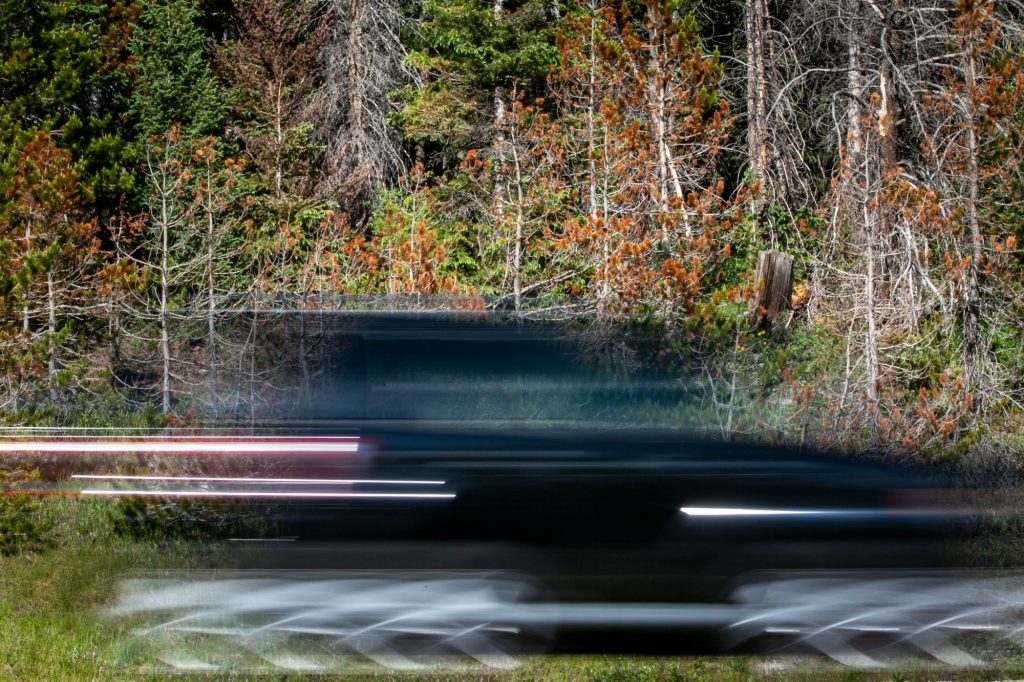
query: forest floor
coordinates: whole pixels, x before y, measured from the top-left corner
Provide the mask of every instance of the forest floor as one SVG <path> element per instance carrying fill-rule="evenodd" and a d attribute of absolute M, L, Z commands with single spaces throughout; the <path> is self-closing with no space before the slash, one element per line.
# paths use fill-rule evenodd
<path fill-rule="evenodd" d="M 215 681 L 256 679 L 282 681 L 326 679 L 317 675 L 289 674 L 209 673 L 180 675 L 125 661 L 126 625 L 101 617 L 102 606 L 110 601 L 119 579 L 131 571 L 190 568 L 217 564 L 216 550 L 190 542 L 129 538 L 114 531 L 115 507 L 103 501 L 47 500 L 43 510 L 52 522 L 48 541 L 33 551 L 0 556 L 0 680 L 144 680 L 195 679 Z M 441 672 L 415 675 L 383 672 L 378 674 L 340 677 L 346 680 L 399 680 L 435 682 L 485 679 L 497 682 L 600 682 L 673 680 L 741 682 L 748 680 L 804 680 L 820 682 L 874 680 L 893 682 L 904 680 L 993 680 L 1024 679 L 1024 664 L 1017 670 L 946 671 L 938 669 L 868 673 L 847 670 L 806 659 L 741 657 L 671 658 L 550 656 L 527 659 L 520 668 L 508 671 Z M 1001 551 L 1018 551 L 1001 538 L 983 538 L 978 550 L 994 557 Z"/>

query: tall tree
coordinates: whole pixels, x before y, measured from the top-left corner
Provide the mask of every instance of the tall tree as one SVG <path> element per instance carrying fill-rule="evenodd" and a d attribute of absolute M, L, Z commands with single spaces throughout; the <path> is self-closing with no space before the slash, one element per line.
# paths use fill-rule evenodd
<path fill-rule="evenodd" d="M 220 310 L 223 300 L 230 297 L 232 288 L 244 283 L 246 273 L 242 273 L 240 254 L 244 251 L 238 243 L 237 228 L 244 217 L 236 195 L 236 182 L 244 167 L 242 163 L 230 158 L 220 158 L 214 138 L 206 138 L 195 143 L 191 156 L 199 226 L 193 231 L 201 236 L 204 249 L 202 282 L 196 295 L 192 297 L 191 306 L 206 310 L 206 343 L 209 401 L 214 419 L 219 415 L 221 403 L 219 375 L 222 359 L 218 353 L 222 343 L 217 324 L 223 319 Z"/>
<path fill-rule="evenodd" d="M 197 11 L 193 0 L 145 0 L 129 46 L 134 62 L 135 87 L 129 109 L 140 136 L 163 135 L 174 125 L 180 126 L 184 136 L 195 137 L 221 132 L 224 120 L 224 107 L 221 90 L 213 76 L 206 54 L 207 38 L 197 24 Z"/>
<path fill-rule="evenodd" d="M 723 252 L 714 233 L 725 217 L 716 174 L 716 160 L 727 133 L 729 105 L 717 96 L 721 70 L 716 55 L 704 55 L 693 17 L 681 14 L 677 4 L 655 0 L 641 4 L 635 16 L 628 8 L 608 5 L 582 9 L 581 19 L 559 39 L 563 67 L 551 77 L 554 95 L 571 130 L 559 138 L 565 146 L 562 155 L 578 164 L 571 180 L 587 188 L 579 221 L 566 221 L 561 246 L 585 252 L 593 272 L 592 292 L 598 301 L 662 303 L 685 311 L 694 302 L 707 266 Z"/>
<path fill-rule="evenodd" d="M 387 184 L 395 181 L 406 166 L 398 134 L 389 122 L 397 107 L 392 94 L 410 81 L 410 75 L 406 63 L 406 50 L 400 37 L 408 23 L 397 0 L 331 0 L 332 29 L 325 43 L 326 77 L 319 104 L 326 112 L 318 132 L 326 147 L 326 163 L 320 189 L 321 195 L 337 202 L 356 224 L 363 224 L 369 214 L 367 203 Z"/>
<path fill-rule="evenodd" d="M 131 21 L 136 11 L 134 0 L 71 2 L 67 0 L 3 0 L 0 4 L 0 194 L 8 189 L 22 145 L 35 137 L 37 130 L 48 130 L 81 166 L 82 180 L 88 190 L 87 197 L 103 212 L 115 211 L 122 194 L 131 187 L 133 175 L 125 136 L 130 132 L 120 116 L 131 89 L 125 69 L 128 57 L 126 46 Z"/>
<path fill-rule="evenodd" d="M 422 81 L 402 92 L 403 109 L 395 118 L 406 138 L 421 144 L 433 145 L 441 150 L 441 166 L 446 167 L 465 150 L 489 147 L 501 133 L 501 112 L 507 108 L 507 93 L 515 81 L 528 100 L 543 94 L 544 81 L 549 69 L 557 60 L 549 18 L 550 4 L 533 0 L 517 3 L 488 0 L 429 0 L 422 5 L 422 18 L 410 36 L 409 61 Z"/>
<path fill-rule="evenodd" d="M 517 315 L 524 313 L 524 299 L 548 297 L 563 290 L 562 283 L 583 273 L 572 270 L 572 264 L 556 256 L 551 247 L 552 227 L 575 213 L 569 193 L 558 172 L 563 165 L 557 137 L 562 133 L 543 109 L 543 100 L 524 102 L 523 93 L 512 86 L 509 109 L 504 120 L 504 153 L 489 158 L 474 151 L 467 153 L 462 165 L 468 176 L 480 222 L 475 230 L 480 238 L 477 246 L 482 278 L 480 292 L 498 296 L 496 304 L 504 305 L 510 300 Z"/>
<path fill-rule="evenodd" d="M 962 236 L 947 243 L 945 255 L 952 265 L 947 272 L 956 277 L 954 302 L 963 328 L 961 354 L 964 380 L 979 407 L 995 392 L 1000 392 L 1001 372 L 986 340 L 986 326 L 1005 316 L 1005 291 L 992 269 L 998 254 L 993 248 L 1003 243 L 1015 229 L 1004 222 L 1000 198 L 1002 187 L 1020 178 L 1019 157 L 1022 131 L 1021 105 L 1024 100 L 1024 79 L 1019 51 L 1024 41 L 1024 28 L 1014 23 L 1012 16 L 1001 16 L 997 4 L 988 0 L 959 0 L 950 33 L 955 48 L 952 62 L 927 98 L 927 111 L 935 124 L 927 146 L 942 192 L 941 203 L 953 234 Z"/>
<path fill-rule="evenodd" d="M 22 147 L 17 164 L 17 173 L 7 196 L 12 202 L 12 214 L 4 226 L 5 239 L 21 242 L 8 253 L 12 258 L 6 265 L 16 273 L 20 300 L 21 351 L 31 358 L 36 353 L 45 358 L 45 374 L 51 406 L 59 408 L 63 402 L 59 390 L 64 383 L 61 378 L 71 347 L 77 342 L 81 347 L 82 326 L 94 306 L 93 286 L 99 269 L 101 253 L 96 221 L 87 219 L 81 207 L 86 202 L 79 169 L 72 163 L 70 152 L 57 146 L 48 134 L 41 132 Z"/>
<path fill-rule="evenodd" d="M 330 17 L 315 0 L 240 0 L 236 8 L 238 19 L 237 36 L 222 48 L 216 64 L 230 86 L 230 102 L 235 116 L 233 128 L 241 139 L 248 157 L 262 176 L 260 184 L 280 205 L 290 196 L 309 197 L 313 189 L 314 164 L 318 159 L 314 134 L 320 118 L 325 114 L 326 103 L 314 94 L 323 84 L 324 56 Z"/>
<path fill-rule="evenodd" d="M 209 390 L 208 401 L 216 408 L 218 401 L 219 338 L 216 327 L 221 299 L 228 296 L 227 287 L 238 287 L 246 281 L 235 265 L 238 248 L 235 228 L 240 222 L 238 210 L 234 210 L 234 183 L 241 170 L 237 161 L 218 158 L 214 138 L 187 139 L 179 126 L 173 126 L 163 137 L 151 136 L 145 142 L 143 176 L 147 183 L 146 206 L 138 238 L 126 243 L 121 257 L 137 271 L 138 286 L 131 288 L 123 332 L 132 345 L 143 349 L 142 357 L 133 358 L 144 366 L 156 365 L 156 391 L 162 411 L 171 414 L 180 400 L 181 385 L 196 382 L 195 366 L 205 367 Z M 198 360 L 182 356 L 194 351 L 183 339 L 206 336 L 205 358 Z M 185 396 L 201 400 L 202 395 Z M 154 348 L 152 357 L 144 352 Z"/>

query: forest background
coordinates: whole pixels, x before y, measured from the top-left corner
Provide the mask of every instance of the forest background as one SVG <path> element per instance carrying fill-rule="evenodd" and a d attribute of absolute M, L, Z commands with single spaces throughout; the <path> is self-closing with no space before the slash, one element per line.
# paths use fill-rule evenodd
<path fill-rule="evenodd" d="M 1016 466 L 1024 435 L 1024 268 L 1021 263 L 1024 120 L 1024 6 L 1015 2 L 871 0 L 570 0 L 0 0 L 0 415 L 8 425 L 122 425 L 250 415 L 288 400 L 254 311 L 371 307 L 496 309 L 514 318 L 557 320 L 582 331 L 599 358 L 621 374 L 646 365 L 691 387 L 676 420 L 711 432 L 858 450 L 882 448 L 893 457 L 983 460 Z M 766 310 L 759 253 L 792 268 L 781 309 Z M 299 345 L 303 384 L 315 382 L 321 369 L 316 349 Z M 657 344 L 631 344 L 628 331 L 654 330 Z M 304 330 L 273 337 L 303 341 Z"/>

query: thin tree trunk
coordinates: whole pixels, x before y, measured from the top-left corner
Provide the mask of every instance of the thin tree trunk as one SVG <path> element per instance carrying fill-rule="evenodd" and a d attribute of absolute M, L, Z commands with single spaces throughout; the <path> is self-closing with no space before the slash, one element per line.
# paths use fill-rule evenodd
<path fill-rule="evenodd" d="M 418 270 L 416 266 L 418 262 L 416 240 L 416 212 L 417 206 L 416 201 L 417 191 L 412 191 L 412 204 L 410 214 L 410 248 L 408 268 L 409 272 L 410 292 L 413 296 L 418 296 L 418 291 L 417 278 Z"/>
<path fill-rule="evenodd" d="M 648 106 L 654 129 L 654 143 L 656 147 L 657 163 L 657 198 L 659 210 L 664 221 L 662 227 L 660 238 L 663 245 L 667 247 L 669 240 L 667 217 L 669 210 L 668 192 L 669 174 L 668 167 L 671 163 L 671 157 L 666 140 L 666 107 L 665 84 L 671 74 L 664 73 L 659 60 L 658 42 L 660 38 L 656 29 L 657 23 L 653 7 L 648 10 L 652 33 L 650 37 L 650 54 L 648 62 L 648 73 L 647 88 Z"/>
<path fill-rule="evenodd" d="M 256 310 L 255 300 L 254 303 L 249 338 L 249 349 L 250 353 L 249 362 L 249 411 L 250 429 L 254 430 L 256 421 L 256 352 L 257 324 L 259 315 Z"/>
<path fill-rule="evenodd" d="M 864 100 L 864 80 L 862 58 L 862 13 L 861 0 L 848 0 L 847 55 L 847 86 L 848 94 L 846 147 L 847 159 L 852 169 L 858 167 L 863 150 L 862 113 L 861 104 Z"/>
<path fill-rule="evenodd" d="M 854 328 L 856 321 L 856 315 L 851 315 L 850 323 L 845 341 L 845 365 L 843 379 L 843 383 L 838 404 L 832 419 L 832 431 L 834 432 L 838 429 L 839 421 L 844 414 L 852 376 L 852 348 L 853 344 Z"/>
<path fill-rule="evenodd" d="M 281 200 L 283 196 L 283 177 L 282 156 L 284 149 L 283 114 L 283 88 L 279 83 L 275 83 L 275 111 L 274 116 L 275 138 L 275 166 L 274 171 L 275 193 L 277 199 Z"/>
<path fill-rule="evenodd" d="M 524 201 L 522 172 L 517 147 L 517 141 L 514 136 L 514 129 L 512 142 L 510 146 L 516 185 L 516 195 L 515 218 L 513 253 L 513 286 L 515 310 L 517 318 L 521 315 L 522 307 L 522 292 L 521 267 L 523 248 L 523 223 L 524 219 L 523 208 Z"/>
<path fill-rule="evenodd" d="M 899 126 L 903 116 L 899 100 L 896 96 L 896 80 L 898 76 L 893 67 L 893 60 L 898 59 L 902 49 L 895 20 L 900 10 L 900 0 L 892 0 L 892 5 L 888 13 L 883 19 L 885 26 L 882 49 L 883 53 L 883 61 L 880 74 L 878 128 L 882 149 L 882 158 L 886 172 L 897 165 L 899 161 Z"/>
<path fill-rule="evenodd" d="M 364 10 L 361 0 L 350 0 L 349 35 L 349 42 L 347 58 L 347 66 L 350 89 L 349 95 L 350 126 L 353 130 L 362 131 L 364 126 L 362 118 L 364 104 L 363 97 L 365 85 L 361 76 L 358 56 L 363 54 L 362 14 Z"/>
<path fill-rule="evenodd" d="M 120 315 L 121 309 L 116 299 L 108 301 L 110 314 L 111 364 L 112 373 L 119 369 L 121 358 L 120 333 L 121 335 Z M 122 248 L 121 239 L 123 228 L 123 218 L 116 222 L 117 227 L 114 234 L 115 271 L 119 271 L 122 259 Z"/>
<path fill-rule="evenodd" d="M 494 88 L 493 97 L 494 119 L 493 123 L 495 134 L 493 147 L 495 158 L 495 179 L 494 198 L 493 202 L 496 219 L 500 222 L 507 195 L 506 160 L 506 151 L 507 144 L 505 131 L 507 115 L 504 88 L 499 85 Z M 504 12 L 503 5 L 503 0 L 494 0 L 492 11 L 495 24 L 501 21 Z"/>
<path fill-rule="evenodd" d="M 596 158 L 597 148 L 595 132 L 596 103 L 595 99 L 596 77 L 596 3 L 591 0 L 590 33 L 590 41 L 588 46 L 589 60 L 587 91 L 587 126 L 588 186 L 590 226 L 593 230 L 597 223 L 598 208 L 597 189 L 597 167 Z"/>
<path fill-rule="evenodd" d="M 868 186 L 869 181 L 867 158 L 864 160 L 864 188 L 862 204 L 865 235 L 867 244 L 865 249 L 866 267 L 864 292 L 867 329 L 865 341 L 865 363 L 867 371 L 867 391 L 869 420 L 873 432 L 877 423 L 877 416 L 879 396 L 879 362 L 877 344 L 877 329 L 875 303 L 875 237 L 874 220 L 871 214 Z"/>
<path fill-rule="evenodd" d="M 48 340 L 48 380 L 51 404 L 56 405 L 58 397 L 56 383 L 57 362 L 56 355 L 56 305 L 53 276 L 52 271 L 48 270 L 47 275 Z"/>
<path fill-rule="evenodd" d="M 22 294 L 23 305 L 22 318 L 22 332 L 27 336 L 30 330 L 30 320 L 29 293 L 26 287 Z M 31 252 L 32 234 L 32 220 L 26 221 L 25 234 L 25 245 L 26 261 Z"/>
<path fill-rule="evenodd" d="M 610 175 L 608 166 L 610 155 L 610 130 L 605 123 L 604 132 L 602 162 L 603 167 L 602 176 L 602 216 L 603 231 L 602 238 L 604 275 L 601 284 L 601 301 L 603 302 L 611 295 L 611 274 L 610 270 L 612 247 L 610 240 L 611 229 L 609 223 L 610 219 L 609 198 L 609 179 Z"/>
<path fill-rule="evenodd" d="M 765 58 L 767 39 L 767 8 L 764 0 L 746 0 L 745 7 L 747 39 L 746 58 L 747 84 L 747 152 L 751 171 L 754 177 L 763 184 L 766 180 L 767 166 L 767 92 Z M 752 208 L 755 212 L 759 209 L 760 199 L 755 196 L 752 200 Z"/>
<path fill-rule="evenodd" d="M 160 338 L 159 344 L 162 362 L 162 383 L 161 390 L 163 412 L 168 415 L 171 411 L 171 359 L 169 337 L 169 261 L 168 256 L 169 240 L 168 210 L 166 193 L 162 193 L 161 200 L 161 222 L 160 287 L 160 309 L 159 316 Z M 166 186 L 160 189 L 166 190 Z"/>
<path fill-rule="evenodd" d="M 979 147 L 977 137 L 978 116 L 974 99 L 977 86 L 977 64 L 971 46 L 967 47 L 966 82 L 967 114 L 965 124 L 966 138 L 968 194 L 966 212 L 971 241 L 971 262 L 968 270 L 965 302 L 964 337 L 964 359 L 965 377 L 969 390 L 975 391 L 980 374 L 980 275 L 979 270 L 983 257 L 982 248 L 983 242 L 978 213 L 979 189 Z"/>
<path fill-rule="evenodd" d="M 218 386 L 216 317 L 215 238 L 215 228 L 212 201 L 212 188 L 208 166 L 207 181 L 207 197 L 208 201 L 207 212 L 207 285 L 208 308 L 207 312 L 209 380 L 211 406 L 214 418 L 218 417 Z"/>

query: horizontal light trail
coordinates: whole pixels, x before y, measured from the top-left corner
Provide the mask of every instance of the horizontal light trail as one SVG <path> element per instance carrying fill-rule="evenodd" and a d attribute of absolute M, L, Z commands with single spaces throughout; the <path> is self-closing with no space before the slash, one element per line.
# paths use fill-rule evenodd
<path fill-rule="evenodd" d="M 60 435 L 42 440 L 25 440 L 29 438 L 27 434 L 5 436 L 0 431 L 0 442 L 8 442 L 17 444 L 41 442 L 47 443 L 82 442 L 100 442 L 105 443 L 129 441 L 134 442 L 184 441 L 189 442 L 233 442 L 237 443 L 254 442 L 294 442 L 307 443 L 349 441 L 355 442 L 359 441 L 359 436 L 261 436 L 257 435 L 233 436 L 169 434 L 151 435 L 136 435 L 124 436 L 100 434 L 96 435 Z"/>
<path fill-rule="evenodd" d="M 718 507 L 683 507 L 679 510 L 688 516 L 707 517 L 730 517 L 753 516 L 791 516 L 824 515 L 843 513 L 827 510 L 803 510 L 781 509 L 740 508 Z"/>
<path fill-rule="evenodd" d="M 255 454 L 286 454 L 307 453 L 316 454 L 357 452 L 358 439 L 347 438 L 324 440 L 298 439 L 266 439 L 252 440 L 208 439 L 97 441 L 58 440 L 50 441 L 0 441 L 0 453 L 65 453 L 69 454 L 92 453 L 101 454 L 134 453 L 171 454 L 208 453 Z"/>
<path fill-rule="evenodd" d="M 0 438 L 14 440 L 35 437 L 39 434 L 43 434 L 51 440 L 105 438 L 137 440 L 151 439 L 156 440 L 184 439 L 215 440 L 337 440 L 345 439 L 358 440 L 359 435 L 336 435 L 322 434 L 318 435 L 282 434 L 235 434 L 201 433 L 191 429 L 170 429 L 162 427 L 156 428 L 131 429 L 132 433 L 113 433 L 127 431 L 118 427 L 0 427 Z M 135 431 L 151 431 L 151 434 L 139 433 Z"/>
<path fill-rule="evenodd" d="M 95 496 L 137 496 L 160 497 L 194 497 L 217 498 L 292 498 L 315 499 L 344 499 L 359 498 L 382 499 L 453 499 L 456 495 L 452 493 L 371 493 L 343 492 L 237 491 L 170 490 L 95 489 L 84 489 L 79 494 Z"/>
<path fill-rule="evenodd" d="M 445 484 L 444 480 L 394 480 L 372 479 L 323 479 L 301 478 L 265 478 L 231 477 L 173 476 L 85 474 L 75 474 L 70 478 L 77 479 L 123 481 L 152 481 L 156 482 L 167 481 L 240 483 L 300 485 L 335 485 L 378 484 L 413 485 L 428 486 Z"/>

